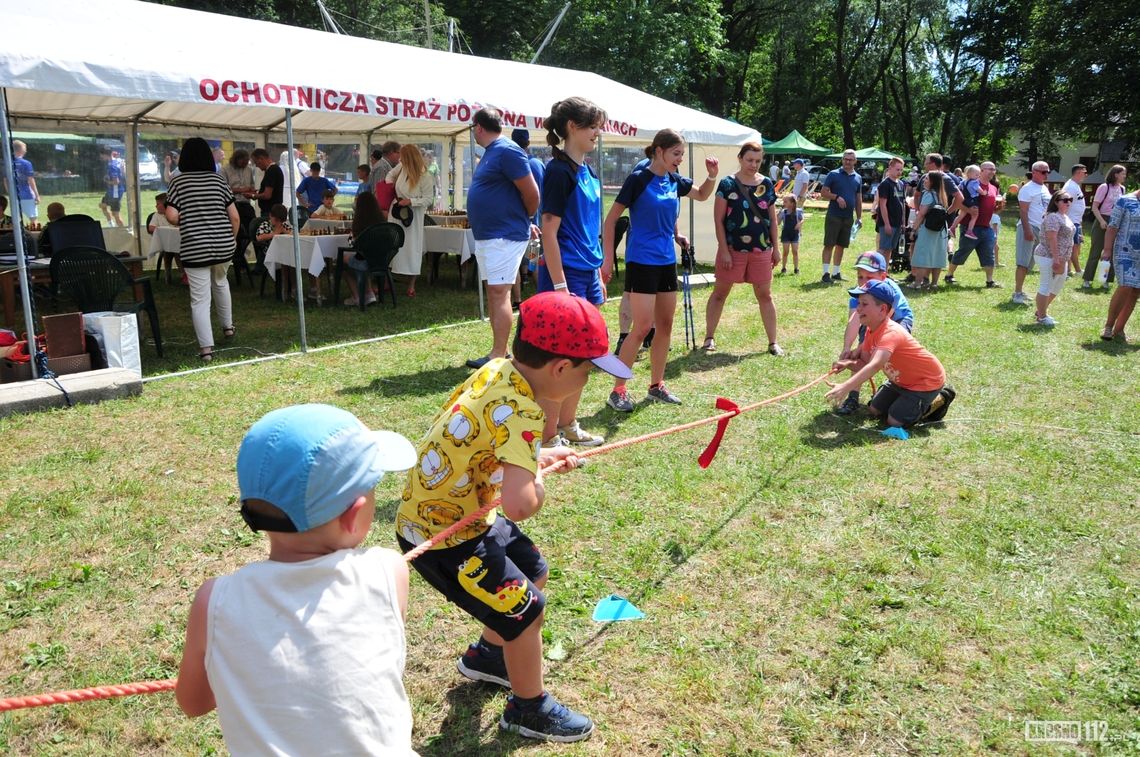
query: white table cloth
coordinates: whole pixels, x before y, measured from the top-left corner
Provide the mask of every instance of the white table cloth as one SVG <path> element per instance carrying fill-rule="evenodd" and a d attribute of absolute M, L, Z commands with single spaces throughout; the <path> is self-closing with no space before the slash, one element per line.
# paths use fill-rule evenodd
<path fill-rule="evenodd" d="M 339 248 L 348 246 L 349 234 L 337 234 L 335 235 L 309 236 L 300 236 L 301 267 L 315 277 L 320 275 L 326 266 L 326 259 L 335 259 Z M 289 235 L 280 235 L 273 238 L 266 253 L 265 265 L 271 278 L 276 279 L 276 269 L 282 265 L 292 267 L 295 262 L 294 256 L 293 237 Z"/>
<path fill-rule="evenodd" d="M 424 226 L 424 244 L 425 252 L 456 254 L 460 255 L 461 262 L 466 262 L 473 254 L 475 247 L 475 239 L 471 229 Z"/>
<path fill-rule="evenodd" d="M 148 257 L 153 257 L 162 253 L 180 254 L 180 229 L 176 227 L 157 227 L 151 237 Z"/>

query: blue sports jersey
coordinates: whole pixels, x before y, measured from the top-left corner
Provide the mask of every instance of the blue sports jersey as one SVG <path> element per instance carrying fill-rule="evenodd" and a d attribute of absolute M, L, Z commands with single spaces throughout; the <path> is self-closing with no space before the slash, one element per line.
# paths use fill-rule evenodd
<path fill-rule="evenodd" d="M 547 165 L 542 190 L 543 206 L 541 211 L 561 218 L 557 236 L 563 267 L 581 270 L 594 270 L 601 267 L 603 259 L 599 236 L 601 227 L 602 211 L 601 187 L 599 179 L 588 165 L 577 166 L 569 160 L 554 159 Z"/>
<path fill-rule="evenodd" d="M 631 225 L 626 243 L 626 261 L 647 265 L 666 265 L 675 263 L 674 234 L 680 206 L 679 199 L 689 193 L 694 183 L 690 178 L 670 173 L 658 176 L 647 169 L 635 171 L 627 178 L 615 201 L 629 208 Z"/>
<path fill-rule="evenodd" d="M 888 277 L 882 282 L 892 289 L 897 300 L 897 304 L 892 314 L 892 320 L 901 324 L 908 323 L 913 330 L 914 316 L 913 312 L 905 295 L 897 283 L 892 279 Z M 856 297 L 851 297 L 849 301 L 849 307 L 852 311 L 858 306 L 858 300 Z"/>
<path fill-rule="evenodd" d="M 13 158 L 13 166 L 17 189 L 17 195 L 19 200 L 30 200 L 35 199 L 29 183 L 29 179 L 34 177 L 34 172 L 33 165 L 26 158 Z"/>
<path fill-rule="evenodd" d="M 516 143 L 505 137 L 500 137 L 486 147 L 483 157 L 476 168 L 467 195 L 468 218 L 475 240 L 503 239 L 524 242 L 529 240 L 531 220 L 527 213 L 515 181 L 531 174 L 531 168 L 527 154 Z"/>
<path fill-rule="evenodd" d="M 107 193 L 111 198 L 116 199 L 121 198 L 125 193 L 125 166 L 120 160 L 112 159 L 107 164 L 107 172 L 105 178 Z M 118 181 L 117 185 L 115 182 L 116 178 Z"/>
<path fill-rule="evenodd" d="M 849 174 L 841 168 L 828 172 L 822 185 L 845 200 L 846 208 L 840 208 L 834 198 L 829 202 L 827 215 L 838 218 L 850 218 L 855 211 L 855 203 L 861 201 L 862 177 L 856 172 Z"/>

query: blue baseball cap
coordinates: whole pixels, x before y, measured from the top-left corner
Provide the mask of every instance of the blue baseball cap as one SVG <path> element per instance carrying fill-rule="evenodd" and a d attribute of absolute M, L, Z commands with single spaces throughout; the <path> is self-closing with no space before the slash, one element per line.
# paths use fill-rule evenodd
<path fill-rule="evenodd" d="M 304 532 L 329 522 L 347 510 L 357 498 L 373 490 L 385 473 L 410 469 L 417 462 L 413 445 L 401 435 L 388 431 L 371 431 L 351 413 L 329 405 L 305 404 L 278 409 L 267 414 L 253 425 L 242 440 L 237 459 L 237 472 L 243 517 L 254 531 Z M 244 504 L 249 499 L 262 499 L 282 510 L 289 522 L 250 511 Z"/>
<path fill-rule="evenodd" d="M 883 255 L 877 252 L 866 252 L 860 254 L 854 267 L 860 269 L 870 272 L 877 273 L 887 271 L 887 263 Z"/>
<path fill-rule="evenodd" d="M 848 294 L 854 297 L 864 294 L 868 294 L 881 302 L 888 304 L 893 310 L 897 305 L 897 296 L 894 290 L 886 283 L 881 281 L 868 282 L 866 286 L 853 288 L 848 290 Z"/>

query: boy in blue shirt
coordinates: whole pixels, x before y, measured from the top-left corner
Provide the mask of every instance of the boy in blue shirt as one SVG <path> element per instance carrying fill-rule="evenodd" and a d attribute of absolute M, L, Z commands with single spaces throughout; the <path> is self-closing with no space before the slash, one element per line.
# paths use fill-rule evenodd
<path fill-rule="evenodd" d="M 296 196 L 305 203 L 310 214 L 315 212 L 321 206 L 326 192 L 331 191 L 335 197 L 336 191 L 336 184 L 321 175 L 321 166 L 319 162 L 311 162 L 310 167 L 310 175 L 304 178 L 297 187 Z"/>
<path fill-rule="evenodd" d="M 855 266 L 859 287 L 864 287 L 871 282 L 880 281 L 892 291 L 895 296 L 891 319 L 900 324 L 909 333 L 913 331 L 914 315 L 908 301 L 898 284 L 887 276 L 888 267 L 885 257 L 877 252 L 866 252 L 860 255 Z M 838 360 L 853 360 L 858 358 L 860 347 L 865 338 L 866 328 L 860 325 L 856 309 L 858 305 L 858 297 L 851 296 L 849 300 L 849 316 Z M 859 408 L 859 389 L 850 392 L 845 400 L 835 411 L 840 415 L 850 415 Z"/>

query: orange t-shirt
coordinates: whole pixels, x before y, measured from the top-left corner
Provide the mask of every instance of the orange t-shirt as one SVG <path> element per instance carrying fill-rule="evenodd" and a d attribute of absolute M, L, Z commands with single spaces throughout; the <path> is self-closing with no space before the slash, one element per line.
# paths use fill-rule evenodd
<path fill-rule="evenodd" d="M 945 385 L 945 372 L 943 366 L 935 356 L 919 344 L 915 338 L 896 322 L 887 319 L 876 331 L 868 329 L 862 348 L 863 359 L 869 359 L 876 350 L 884 350 L 891 354 L 883 370 L 894 386 L 913 391 L 937 391 Z"/>

